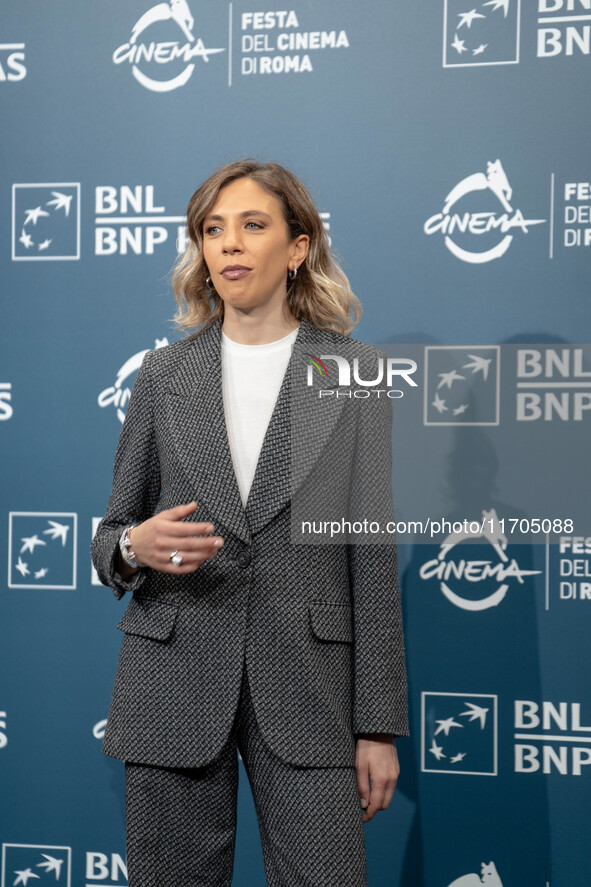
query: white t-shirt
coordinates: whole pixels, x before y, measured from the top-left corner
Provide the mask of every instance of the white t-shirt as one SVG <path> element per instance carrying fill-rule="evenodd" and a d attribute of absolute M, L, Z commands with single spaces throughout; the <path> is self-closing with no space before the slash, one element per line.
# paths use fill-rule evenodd
<path fill-rule="evenodd" d="M 221 337 L 222 383 L 225 417 L 230 449 L 242 502 L 246 505 L 266 431 L 273 412 L 298 331 L 297 328 L 282 339 L 263 345 L 248 345 L 237 343 L 228 338 L 222 330 Z"/>

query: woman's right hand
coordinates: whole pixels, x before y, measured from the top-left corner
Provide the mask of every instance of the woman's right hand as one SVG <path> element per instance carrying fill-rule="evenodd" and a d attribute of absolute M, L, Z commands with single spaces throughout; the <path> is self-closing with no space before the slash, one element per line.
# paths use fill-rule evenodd
<path fill-rule="evenodd" d="M 214 525 L 207 523 L 184 522 L 183 518 L 187 517 L 197 509 L 197 502 L 191 502 L 161 512 L 132 529 L 129 534 L 131 548 L 138 562 L 160 572 L 181 575 L 193 573 L 208 559 L 216 555 L 217 551 L 224 543 L 223 537 L 206 535 L 214 532 Z M 121 575 L 130 576 L 136 571 L 124 563 L 119 554 L 118 562 Z M 182 557 L 182 563 L 176 567 L 169 559 L 174 552 Z"/>

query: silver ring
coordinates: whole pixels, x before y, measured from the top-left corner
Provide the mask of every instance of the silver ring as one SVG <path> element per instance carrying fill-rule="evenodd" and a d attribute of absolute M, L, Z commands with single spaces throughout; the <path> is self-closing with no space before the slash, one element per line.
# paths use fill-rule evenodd
<path fill-rule="evenodd" d="M 179 567 L 182 563 L 183 557 L 179 555 L 177 550 L 174 550 L 169 557 L 169 561 L 175 566 Z"/>

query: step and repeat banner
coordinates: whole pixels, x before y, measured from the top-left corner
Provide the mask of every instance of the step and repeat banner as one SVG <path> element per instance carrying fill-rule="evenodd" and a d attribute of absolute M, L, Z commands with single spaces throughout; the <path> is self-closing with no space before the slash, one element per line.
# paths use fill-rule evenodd
<path fill-rule="evenodd" d="M 279 161 L 307 184 L 365 313 L 354 336 L 381 346 L 387 358 L 381 385 L 394 406 L 394 489 L 407 641 L 412 737 L 398 742 L 403 772 L 391 807 L 365 826 L 370 887 L 586 887 L 591 881 L 587 831 L 591 815 L 591 701 L 587 656 L 591 606 L 591 535 L 588 448 L 591 408 L 590 318 L 591 198 L 590 126 L 591 0 L 416 0 L 412 3 L 295 0 L 287 6 L 199 0 L 19 1 L 0 8 L 0 103 L 2 126 L 0 178 L 0 444 L 2 449 L 0 579 L 0 887 L 126 885 L 122 764 L 100 754 L 121 635 L 115 628 L 126 606 L 97 581 L 88 547 L 109 495 L 114 452 L 133 382 L 145 352 L 178 340 L 168 271 L 186 243 L 185 210 L 190 194 L 217 167 L 244 156 Z M 234 883 L 238 887 L 265 884 L 255 811 L 242 763 Z"/>

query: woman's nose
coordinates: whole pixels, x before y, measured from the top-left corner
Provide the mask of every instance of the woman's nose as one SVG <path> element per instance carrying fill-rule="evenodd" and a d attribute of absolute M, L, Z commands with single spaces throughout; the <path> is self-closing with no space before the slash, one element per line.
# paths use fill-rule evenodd
<path fill-rule="evenodd" d="M 240 233 L 240 229 L 235 226 L 227 225 L 224 230 L 223 247 L 224 251 L 233 252 L 241 251 L 242 247 L 242 243 Z"/>

